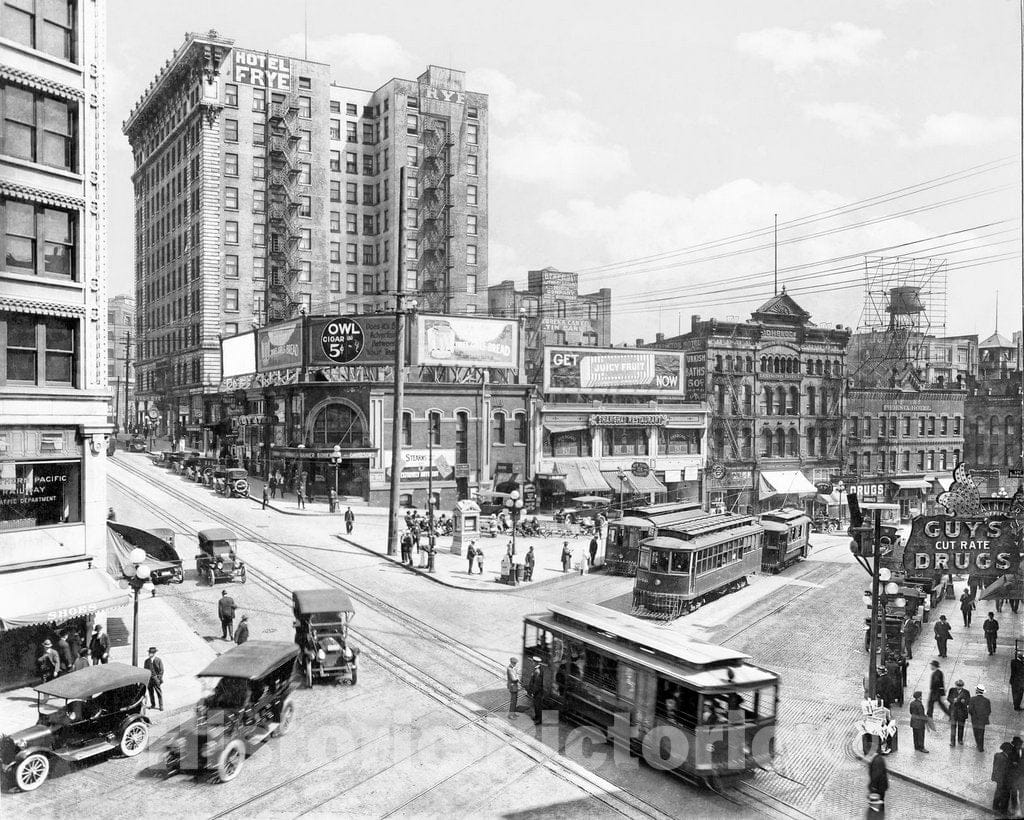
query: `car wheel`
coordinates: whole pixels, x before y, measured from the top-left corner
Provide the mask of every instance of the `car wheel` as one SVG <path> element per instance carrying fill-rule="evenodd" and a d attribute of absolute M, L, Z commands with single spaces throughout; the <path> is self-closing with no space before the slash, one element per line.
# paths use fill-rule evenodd
<path fill-rule="evenodd" d="M 217 767 L 217 776 L 220 782 L 230 782 L 240 773 L 245 759 L 245 746 L 242 740 L 236 739 L 229 742 L 221 752 L 218 758 Z"/>
<path fill-rule="evenodd" d="M 282 704 L 278 728 L 273 733 L 275 737 L 280 737 L 286 735 L 290 729 L 294 716 L 294 705 L 290 697 Z"/>
<path fill-rule="evenodd" d="M 351 671 L 350 685 L 354 687 L 357 683 L 357 674 L 358 670 L 354 665 Z"/>
<path fill-rule="evenodd" d="M 312 662 L 308 661 L 305 668 L 305 679 L 307 688 L 313 688 L 313 677 Z"/>
<path fill-rule="evenodd" d="M 16 766 L 14 774 L 15 783 L 21 791 L 32 791 L 42 785 L 48 777 L 50 770 L 50 760 L 46 754 L 36 752 L 27 756 Z"/>
<path fill-rule="evenodd" d="M 209 586 L 213 587 L 215 584 L 215 576 L 213 568 L 207 570 L 206 575 L 206 580 Z"/>
<path fill-rule="evenodd" d="M 123 755 L 127 757 L 132 757 L 137 755 L 144 751 L 148 743 L 149 731 L 147 724 L 142 720 L 131 723 L 124 731 L 120 741 L 120 749 Z"/>

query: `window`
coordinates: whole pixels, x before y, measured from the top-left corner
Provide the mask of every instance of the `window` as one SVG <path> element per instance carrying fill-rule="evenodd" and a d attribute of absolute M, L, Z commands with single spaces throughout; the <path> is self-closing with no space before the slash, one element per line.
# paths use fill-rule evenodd
<path fill-rule="evenodd" d="M 5 371 L 0 379 L 0 383 L 20 382 L 40 385 L 77 386 L 76 322 L 72 320 L 23 314 L 0 314 L 0 337 L 6 341 Z"/>
<path fill-rule="evenodd" d="M 346 184 L 346 203 L 353 204 L 357 204 L 358 200 L 358 183 L 350 182 Z"/>
<path fill-rule="evenodd" d="M 319 412 L 312 426 L 312 442 L 314 446 L 330 448 L 336 444 L 351 445 L 362 445 L 365 439 L 363 423 L 360 414 L 354 409 L 341 403 L 329 405 Z"/>
<path fill-rule="evenodd" d="M 299 274 L 298 281 L 302 283 L 308 283 L 312 281 L 311 270 L 311 261 L 307 260 L 303 260 L 299 262 Z"/>
<path fill-rule="evenodd" d="M 238 210 L 238 189 L 234 187 L 227 187 L 224 189 L 225 193 L 225 208 L 229 210 Z"/>
<path fill-rule="evenodd" d="M 3 112 L 3 131 L 2 152 L 11 156 L 70 171 L 77 171 L 77 148 L 75 136 L 77 132 L 77 104 L 11 85 L 0 87 L 0 106 Z"/>
<path fill-rule="evenodd" d="M 478 119 L 478 106 L 467 106 L 467 119 Z"/>
<path fill-rule="evenodd" d="M 299 249 L 308 251 L 312 249 L 311 234 L 311 229 L 307 228 L 302 228 L 300 231 Z"/>
<path fill-rule="evenodd" d="M 944 436 L 948 435 L 948 418 L 944 416 L 940 420 L 940 435 Z"/>
<path fill-rule="evenodd" d="M 407 269 L 405 276 L 405 287 L 407 291 L 412 292 L 418 290 L 419 284 L 418 271 L 414 269 Z"/>
<path fill-rule="evenodd" d="M 363 265 L 371 265 L 375 264 L 374 245 L 363 245 Z"/>
<path fill-rule="evenodd" d="M 934 451 L 928 451 L 926 455 L 925 469 L 929 471 L 934 469 L 935 454 Z"/>
<path fill-rule="evenodd" d="M 341 292 L 341 272 L 337 270 L 329 270 L 329 288 L 331 292 Z"/>
<path fill-rule="evenodd" d="M 560 457 L 591 457 L 591 437 L 589 431 L 571 431 L 567 432 L 550 433 L 549 442 L 545 447 L 545 455 Z"/>
<path fill-rule="evenodd" d="M 418 116 L 410 113 L 407 117 L 406 129 L 408 134 L 418 134 Z"/>
<path fill-rule="evenodd" d="M 329 136 L 331 140 L 341 140 L 341 127 L 339 119 L 330 119 L 330 127 Z M 332 101 L 332 107 L 334 104 Z"/>
<path fill-rule="evenodd" d="M 918 417 L 918 435 L 921 436 L 925 435 L 925 425 L 926 421 L 924 416 Z"/>
<path fill-rule="evenodd" d="M 340 242 L 330 242 L 330 262 L 335 263 L 340 263 Z"/>
<path fill-rule="evenodd" d="M 252 236 L 253 234 L 253 247 L 265 247 L 266 243 L 266 224 L 257 224 L 253 226 Z"/>
<path fill-rule="evenodd" d="M 300 199 L 298 213 L 300 217 L 311 217 L 311 196 L 302 196 Z"/>
<path fill-rule="evenodd" d="M 365 214 L 363 217 L 363 235 L 375 235 L 374 224 L 374 215 L 370 214 Z"/>
<path fill-rule="evenodd" d="M 224 176 L 233 177 L 238 177 L 238 154 L 224 154 Z"/>
<path fill-rule="evenodd" d="M 227 254 L 225 257 L 225 262 L 224 275 L 228 278 L 237 278 L 239 274 L 238 261 L 238 256 L 234 254 Z"/>
<path fill-rule="evenodd" d="M 357 116 L 357 105 L 349 102 L 346 106 L 346 114 L 349 116 Z"/>
<path fill-rule="evenodd" d="M 253 164 L 253 180 L 261 180 L 265 178 L 265 157 L 261 156 L 255 156 L 252 158 Z"/>
<path fill-rule="evenodd" d="M 957 436 L 961 434 L 961 419 L 958 415 L 953 420 L 953 435 Z"/>
<path fill-rule="evenodd" d="M 254 123 L 253 128 L 253 138 L 252 142 L 254 146 L 260 146 L 265 145 L 266 139 L 266 130 L 264 124 Z"/>
<path fill-rule="evenodd" d="M 524 413 L 516 413 L 514 417 L 515 431 L 515 442 L 518 446 L 527 444 L 528 431 L 527 418 Z"/>
<path fill-rule="evenodd" d="M 298 150 L 309 153 L 311 150 L 311 132 L 308 130 L 300 130 L 299 135 Z"/>
<path fill-rule="evenodd" d="M 307 119 L 311 118 L 311 98 L 307 96 L 300 96 L 298 101 L 299 103 L 299 116 Z"/>
<path fill-rule="evenodd" d="M 364 144 L 375 144 L 374 131 L 374 127 L 373 123 L 363 123 L 363 131 L 362 140 Z"/>
<path fill-rule="evenodd" d="M 418 101 L 418 97 L 411 95 L 407 95 L 407 107 L 410 108 L 418 109 L 419 106 Z"/>
<path fill-rule="evenodd" d="M 418 197 L 418 178 L 415 176 L 408 176 L 406 179 L 406 197 L 414 199 Z"/>
<path fill-rule="evenodd" d="M 554 334 L 555 336 L 555 344 L 562 345 L 566 345 L 566 335 L 565 331 L 561 330 L 556 330 Z"/>
<path fill-rule="evenodd" d="M 375 205 L 375 199 L 374 186 L 371 184 L 363 184 L 363 195 L 362 204 L 367 205 Z"/>
<path fill-rule="evenodd" d="M 224 290 L 225 298 L 225 311 L 237 312 L 239 308 L 238 305 L 238 297 L 239 291 L 235 288 L 228 288 Z"/>
<path fill-rule="evenodd" d="M 415 168 L 418 164 L 418 148 L 415 146 L 407 146 L 407 165 Z"/>
<path fill-rule="evenodd" d="M 357 124 L 354 122 L 346 122 L 346 141 L 350 143 L 358 143 Z"/>
<path fill-rule="evenodd" d="M 432 444 L 435 446 L 441 445 L 441 413 L 432 410 L 428 415 L 428 435 Z M 459 463 L 458 454 L 455 461 Z"/>
<path fill-rule="evenodd" d="M 474 214 L 467 215 L 467 234 L 475 237 L 478 233 L 478 216 Z"/>
<path fill-rule="evenodd" d="M 264 257 L 257 256 L 253 258 L 252 272 L 253 270 L 253 279 L 256 281 L 264 280 L 266 271 L 265 268 L 265 261 Z"/>
<path fill-rule="evenodd" d="M 418 208 L 406 208 L 406 216 L 405 227 L 412 230 L 416 230 L 418 227 Z"/>
<path fill-rule="evenodd" d="M 358 260 L 357 256 L 358 252 L 358 246 L 354 243 L 350 243 L 346 245 L 346 264 L 357 264 Z"/>
<path fill-rule="evenodd" d="M 267 99 L 266 94 L 266 89 L 260 88 L 253 88 L 253 105 L 252 110 L 255 112 L 265 112 Z"/>
<path fill-rule="evenodd" d="M 936 431 L 936 421 L 935 417 L 928 417 L 928 430 L 927 434 L 930 436 L 934 436 Z"/>
<path fill-rule="evenodd" d="M 238 121 L 234 119 L 225 119 L 225 141 L 230 142 L 238 142 Z"/>
<path fill-rule="evenodd" d="M 375 274 L 364 274 L 362 277 L 362 291 L 364 295 L 371 294 L 376 291 L 375 280 Z"/>
<path fill-rule="evenodd" d="M 502 412 L 497 412 L 493 414 L 492 433 L 492 439 L 491 443 L 494 445 L 505 445 L 506 441 L 506 415 Z"/>
<path fill-rule="evenodd" d="M 475 206 L 478 205 L 478 191 L 476 185 L 467 185 L 467 205 Z"/>
<path fill-rule="evenodd" d="M 258 318 L 262 319 L 265 308 L 265 293 L 258 291 L 253 293 L 253 315 Z"/>
<path fill-rule="evenodd" d="M 224 335 L 227 336 L 238 335 L 238 323 L 229 322 L 224 324 Z"/>
<path fill-rule="evenodd" d="M 81 467 L 78 461 L 47 461 L 36 462 L 9 462 L 13 484 L 3 506 L 0 506 L 0 531 L 11 531 L 58 524 L 77 523 L 82 522 L 82 488 Z"/>
<path fill-rule="evenodd" d="M 471 123 L 467 125 L 466 135 L 467 133 L 467 144 L 474 145 L 478 144 L 479 126 Z"/>
<path fill-rule="evenodd" d="M 341 216 L 339 211 L 330 211 L 330 233 L 341 233 Z"/>
<path fill-rule="evenodd" d="M 330 202 L 341 202 L 341 185 L 340 180 L 332 179 L 330 182 Z"/>
<path fill-rule="evenodd" d="M 303 90 L 309 90 L 311 87 L 311 78 L 307 77 L 299 77 L 299 88 Z"/>
<path fill-rule="evenodd" d="M 467 264 L 472 265 L 477 265 L 477 245 L 467 245 L 467 251 L 466 260 Z"/>
<path fill-rule="evenodd" d="M 478 175 L 478 156 L 475 154 L 469 154 L 467 157 L 467 173 L 470 175 Z"/>
<path fill-rule="evenodd" d="M 612 427 L 604 429 L 604 455 L 608 456 L 617 455 L 648 455 L 648 442 L 647 431 L 643 428 Z"/>
<path fill-rule="evenodd" d="M 351 234 L 358 234 L 358 222 L 357 215 L 352 213 L 346 213 L 346 233 Z"/>
<path fill-rule="evenodd" d="M 403 412 L 401 422 L 401 434 L 403 446 L 411 446 L 412 442 L 412 413 L 408 412 Z"/>
<path fill-rule="evenodd" d="M 477 274 L 466 274 L 466 293 L 477 294 Z"/>
<path fill-rule="evenodd" d="M 310 163 L 300 163 L 299 166 L 300 170 L 299 183 L 302 184 L 307 185 L 311 184 L 311 167 Z"/>
<path fill-rule="evenodd" d="M 362 172 L 365 175 L 374 175 L 374 156 L 369 154 L 364 154 L 362 158 L 362 163 L 363 167 Z"/>
<path fill-rule="evenodd" d="M 0 201 L 0 240 L 3 257 L 2 265 L 8 272 L 70 280 L 75 280 L 77 256 L 77 215 L 72 212 L 35 204 L 8 199 Z"/>
<path fill-rule="evenodd" d="M 238 221 L 225 221 L 225 242 L 228 244 L 238 244 L 239 241 L 238 236 Z"/>
<path fill-rule="evenodd" d="M 1 27 L 4 36 L 29 47 L 70 62 L 75 62 L 75 31 L 76 5 L 74 0 L 8 0 L 3 5 Z"/>
<path fill-rule="evenodd" d="M 358 275 L 355 273 L 346 273 L 346 293 L 350 294 L 354 294 L 358 293 Z"/>

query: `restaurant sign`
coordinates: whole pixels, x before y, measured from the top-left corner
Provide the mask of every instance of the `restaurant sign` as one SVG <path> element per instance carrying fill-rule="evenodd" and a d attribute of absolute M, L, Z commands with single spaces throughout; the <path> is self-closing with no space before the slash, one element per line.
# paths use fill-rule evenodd
<path fill-rule="evenodd" d="M 667 414 L 621 414 L 599 413 L 590 416 L 589 421 L 591 427 L 665 427 L 668 421 Z"/>
<path fill-rule="evenodd" d="M 1020 560 L 1020 543 L 1014 528 L 1015 520 L 1002 515 L 985 517 L 957 518 L 942 516 L 922 516 L 914 519 L 904 554 L 904 567 L 908 572 L 925 571 L 999 575 L 1017 571 Z"/>

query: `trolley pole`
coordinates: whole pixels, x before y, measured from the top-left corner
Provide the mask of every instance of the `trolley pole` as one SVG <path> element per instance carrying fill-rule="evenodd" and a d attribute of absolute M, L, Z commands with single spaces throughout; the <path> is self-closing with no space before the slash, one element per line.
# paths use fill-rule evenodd
<path fill-rule="evenodd" d="M 868 691 L 866 696 L 870 699 L 874 698 L 876 693 L 877 673 L 878 638 L 878 618 L 880 577 L 879 579 L 880 558 L 881 510 L 875 510 L 874 521 L 874 530 L 872 534 L 872 567 L 871 606 L 869 647 Z"/>

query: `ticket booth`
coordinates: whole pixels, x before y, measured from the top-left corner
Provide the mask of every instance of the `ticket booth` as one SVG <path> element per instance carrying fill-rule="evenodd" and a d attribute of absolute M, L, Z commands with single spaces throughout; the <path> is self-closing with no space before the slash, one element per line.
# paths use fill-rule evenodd
<path fill-rule="evenodd" d="M 454 525 L 451 554 L 463 555 L 463 544 L 480 537 L 480 506 L 473 500 L 462 500 L 457 502 L 453 511 L 453 519 Z"/>

